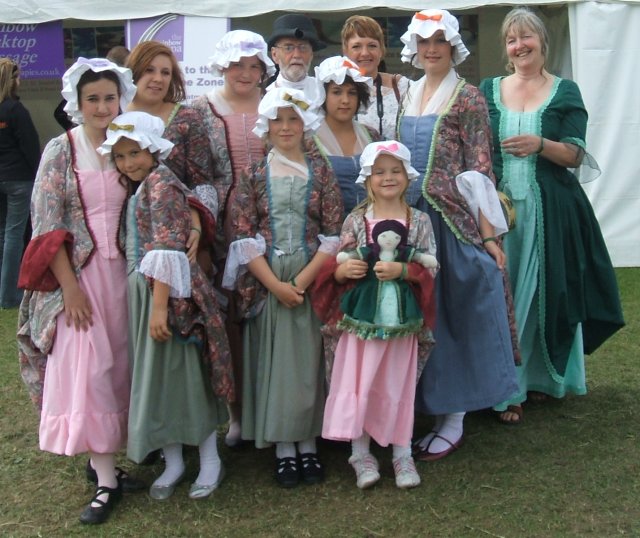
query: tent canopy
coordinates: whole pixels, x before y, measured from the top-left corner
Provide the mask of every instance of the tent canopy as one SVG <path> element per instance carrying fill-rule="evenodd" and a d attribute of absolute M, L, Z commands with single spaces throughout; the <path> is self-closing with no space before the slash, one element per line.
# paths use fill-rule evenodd
<path fill-rule="evenodd" d="M 506 2 L 502 0 L 446 0 L 427 3 L 423 0 L 327 0 L 323 2 L 312 0 L 296 0 L 294 9 L 290 0 L 274 0 L 265 3 L 254 0 L 235 0 L 231 2 L 219 1 L 185 0 L 112 0 L 107 2 L 101 0 L 0 0 L 0 21 L 6 23 L 27 23 L 44 22 L 71 18 L 89 20 L 105 20 L 146 18 L 171 13 L 182 15 L 214 17 L 247 17 L 275 11 L 319 12 L 382 8 L 415 11 L 432 7 L 455 10 L 520 3 L 533 4 L 565 4 L 578 3 L 582 0 L 554 0 L 518 2 Z M 626 3 L 639 3 L 640 0 L 630 0 Z"/>

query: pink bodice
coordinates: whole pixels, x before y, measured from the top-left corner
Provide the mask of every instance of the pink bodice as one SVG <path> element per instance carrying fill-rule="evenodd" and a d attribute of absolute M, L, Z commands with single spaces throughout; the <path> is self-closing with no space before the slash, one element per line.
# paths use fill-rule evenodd
<path fill-rule="evenodd" d="M 103 258 L 114 259 L 123 256 L 118 248 L 117 236 L 121 213 L 126 195 L 126 190 L 119 180 L 120 175 L 117 170 L 106 170 L 102 171 L 88 170 L 78 170 L 78 177 L 81 195 L 84 205 L 87 221 L 96 243 L 97 250 Z"/>

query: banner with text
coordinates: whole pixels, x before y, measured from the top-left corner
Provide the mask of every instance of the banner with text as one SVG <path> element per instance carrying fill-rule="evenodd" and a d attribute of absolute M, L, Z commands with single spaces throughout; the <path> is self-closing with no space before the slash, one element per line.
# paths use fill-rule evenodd
<path fill-rule="evenodd" d="M 0 24 L 0 57 L 10 57 L 20 68 L 20 74 L 22 79 L 60 79 L 65 71 L 62 20 L 40 24 Z"/>
<path fill-rule="evenodd" d="M 174 53 L 182 69 L 185 79 L 187 98 L 187 103 L 215 87 L 223 84 L 222 79 L 211 75 L 208 66 L 209 58 L 213 53 L 215 45 L 229 29 L 229 19 L 223 18 L 191 17 L 170 14 L 160 17 L 127 21 L 126 34 L 126 41 L 128 48 L 132 49 L 138 42 L 153 40 L 161 42 L 168 46 Z"/>

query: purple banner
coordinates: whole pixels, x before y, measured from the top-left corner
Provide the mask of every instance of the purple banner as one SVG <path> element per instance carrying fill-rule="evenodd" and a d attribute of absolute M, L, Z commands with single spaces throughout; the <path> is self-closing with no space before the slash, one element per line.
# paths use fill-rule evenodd
<path fill-rule="evenodd" d="M 21 78 L 26 79 L 48 79 L 61 78 L 65 70 L 63 41 L 62 20 L 39 24 L 0 24 L 0 56 L 9 58 L 19 65 Z"/>
<path fill-rule="evenodd" d="M 160 17 L 132 20 L 127 22 L 127 47 L 131 49 L 140 42 L 152 40 L 162 42 L 172 50 L 178 61 L 184 61 L 184 21 L 185 17 L 173 14 L 168 14 Z"/>

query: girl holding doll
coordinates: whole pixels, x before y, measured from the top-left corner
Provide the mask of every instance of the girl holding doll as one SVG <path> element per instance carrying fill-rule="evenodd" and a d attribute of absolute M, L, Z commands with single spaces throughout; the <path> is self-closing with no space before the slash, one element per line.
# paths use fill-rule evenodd
<path fill-rule="evenodd" d="M 150 496 L 160 501 L 169 498 L 186 473 L 182 453 L 182 444 L 199 445 L 200 473 L 188 492 L 191 499 L 207 498 L 218 486 L 224 474 L 217 451 L 216 427 L 227 419 L 225 402 L 234 398 L 234 387 L 227 338 L 211 284 L 200 266 L 187 258 L 186 245 L 191 230 L 190 205 L 200 210 L 204 239 L 213 240 L 213 224 L 209 213 L 175 175 L 160 161 L 173 149 L 173 144 L 162 137 L 164 126 L 161 119 L 143 112 L 128 112 L 116 118 L 109 127 L 107 138 L 100 148 L 101 153 L 111 155 L 118 169 L 137 189 L 129 201 L 127 212 L 127 258 L 128 270 L 129 328 L 133 358 L 131 404 L 129 416 L 128 457 L 139 463 L 151 452 L 162 447 L 166 466 L 163 473 L 150 487 Z"/>
<path fill-rule="evenodd" d="M 316 438 L 321 432 L 325 395 L 320 324 L 312 309 L 307 291 L 324 261 L 336 254 L 343 210 L 341 194 L 335 178 L 319 155 L 306 153 L 303 146 L 303 133 L 317 128 L 320 120 L 301 91 L 288 88 L 276 88 L 266 94 L 260 104 L 255 133 L 266 138 L 272 147 L 264 160 L 248 169 L 240 178 L 230 210 L 236 239 L 230 247 L 222 286 L 229 289 L 236 288 L 241 298 L 241 311 L 245 317 L 244 336 L 244 377 L 242 403 L 242 438 L 254 441 L 258 449 L 276 444 L 276 481 L 282 487 L 295 487 L 301 479 L 308 484 L 323 481 L 324 472 L 316 451 Z"/>
<path fill-rule="evenodd" d="M 380 480 L 379 465 L 369 448 L 371 437 L 382 446 L 393 445 L 393 462 L 396 484 L 400 489 L 418 486 L 420 481 L 411 453 L 415 393 L 417 380 L 432 344 L 431 330 L 434 320 L 433 279 L 437 266 L 433 231 L 427 214 L 409 207 L 404 196 L 411 182 L 419 176 L 410 163 L 411 159 L 408 149 L 396 141 L 370 143 L 362 153 L 360 174 L 357 181 L 366 187 L 367 199 L 348 216 L 342 228 L 340 250 L 336 260 L 325 264 L 314 289 L 314 305 L 330 325 L 337 320 L 337 327 L 343 330 L 336 346 L 329 393 L 324 413 L 323 438 L 352 441 L 352 454 L 348 461 L 355 470 L 358 488 L 365 489 Z"/>
<path fill-rule="evenodd" d="M 64 73 L 62 95 L 67 101 L 65 110 L 78 126 L 50 141 L 44 151 L 34 186 L 32 205 L 33 236 L 22 261 L 19 286 L 26 289 L 20 308 L 18 324 L 19 355 L 22 375 L 36 404 L 41 407 L 39 436 L 41 450 L 71 456 L 88 451 L 90 457 L 86 469 L 87 479 L 98 484 L 95 495 L 79 517 L 83 524 L 97 524 L 105 521 L 123 492 L 144 488 L 143 484 L 115 466 L 115 454 L 126 444 L 130 381 L 128 352 L 124 241 L 121 219 L 127 191 L 110 159 L 101 156 L 96 150 L 105 139 L 109 124 L 132 99 L 135 91 L 130 71 L 103 59 L 79 59 Z"/>

